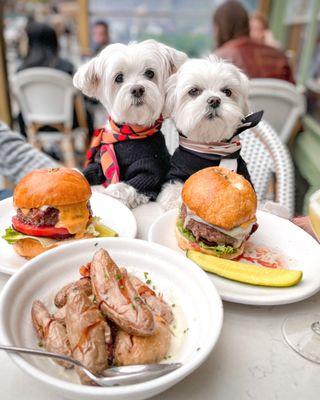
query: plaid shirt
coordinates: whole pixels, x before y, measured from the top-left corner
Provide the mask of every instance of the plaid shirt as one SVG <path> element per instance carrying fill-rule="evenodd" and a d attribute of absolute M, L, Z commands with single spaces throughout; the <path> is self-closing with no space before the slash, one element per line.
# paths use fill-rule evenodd
<path fill-rule="evenodd" d="M 231 62 L 241 69 L 246 73 L 249 78 L 272 78 L 285 80 L 294 83 L 294 81 L 290 67 L 287 58 L 281 50 L 262 44 L 258 43 L 247 37 L 241 37 L 229 41 L 215 51 L 215 54 L 219 57 Z"/>
<path fill-rule="evenodd" d="M 0 176 L 6 176 L 11 182 L 15 184 L 25 175 L 29 172 L 35 169 L 48 168 L 53 168 L 59 166 L 55 161 L 45 154 L 32 146 L 26 142 L 24 137 L 18 133 L 11 131 L 8 126 L 0 121 Z"/>

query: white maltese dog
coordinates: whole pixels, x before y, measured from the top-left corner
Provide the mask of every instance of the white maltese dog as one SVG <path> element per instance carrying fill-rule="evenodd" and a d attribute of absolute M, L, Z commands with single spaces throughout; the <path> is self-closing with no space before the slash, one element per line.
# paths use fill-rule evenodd
<path fill-rule="evenodd" d="M 167 182 L 157 199 L 166 210 L 177 207 L 182 186 L 189 176 L 201 169 L 211 166 L 223 166 L 241 174 L 250 181 L 250 177 L 245 162 L 240 155 L 241 144 L 238 135 L 244 130 L 256 125 L 262 117 L 262 112 L 251 115 L 245 118 L 248 112 L 248 79 L 236 66 L 213 56 L 206 59 L 191 59 L 184 63 L 178 71 L 168 79 L 166 87 L 166 98 L 165 113 L 172 118 L 179 133 L 179 146 L 172 156 L 169 174 L 167 176 Z"/>
<path fill-rule="evenodd" d="M 106 127 L 95 132 L 87 157 L 88 161 L 84 173 L 91 185 L 102 185 L 101 191 L 118 199 L 131 208 L 157 198 L 169 169 L 170 159 L 161 130 L 162 116 L 165 98 L 165 84 L 170 75 L 176 72 L 187 58 L 186 54 L 153 40 L 147 40 L 141 43 L 121 44 L 112 44 L 106 47 L 98 56 L 79 68 L 73 80 L 75 86 L 88 96 L 97 98 L 106 108 L 109 117 Z"/>

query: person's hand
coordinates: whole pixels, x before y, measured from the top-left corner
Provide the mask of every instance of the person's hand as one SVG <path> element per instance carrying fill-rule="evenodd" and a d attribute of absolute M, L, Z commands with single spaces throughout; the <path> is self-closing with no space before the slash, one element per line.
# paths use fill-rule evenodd
<path fill-rule="evenodd" d="M 312 236 L 317 240 L 318 240 L 312 228 L 310 220 L 308 216 L 300 216 L 293 218 L 291 221 L 298 226 L 304 230 Z"/>

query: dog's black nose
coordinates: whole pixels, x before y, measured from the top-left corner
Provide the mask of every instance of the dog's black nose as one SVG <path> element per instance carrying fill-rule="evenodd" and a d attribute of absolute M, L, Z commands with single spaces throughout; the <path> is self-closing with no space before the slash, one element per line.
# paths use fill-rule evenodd
<path fill-rule="evenodd" d="M 141 96 L 144 94 L 145 90 L 144 86 L 140 85 L 136 85 L 132 86 L 132 87 L 130 91 L 133 96 L 137 98 L 143 97 Z"/>
<path fill-rule="evenodd" d="M 221 99 L 219 97 L 215 96 L 212 96 L 207 99 L 207 103 L 208 103 L 210 107 L 215 108 L 219 107 L 221 103 Z"/>

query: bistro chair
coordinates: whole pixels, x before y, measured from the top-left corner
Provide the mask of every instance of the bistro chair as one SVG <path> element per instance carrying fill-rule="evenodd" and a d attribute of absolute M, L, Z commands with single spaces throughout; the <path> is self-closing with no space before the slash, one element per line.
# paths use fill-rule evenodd
<path fill-rule="evenodd" d="M 84 142 L 87 135 L 86 122 L 84 111 L 83 97 L 73 85 L 71 76 L 64 72 L 56 70 L 52 68 L 41 67 L 37 68 L 30 68 L 17 73 L 13 78 L 12 82 L 13 90 L 20 108 L 26 127 L 28 141 L 33 145 L 39 148 L 45 147 L 48 143 L 57 142 L 60 146 L 63 156 L 63 160 L 66 166 L 71 167 L 76 167 L 75 150 L 75 139 L 81 136 Z M 75 109 L 80 125 L 84 128 L 72 129 Z M 40 130 L 46 125 L 55 129 L 49 132 Z M 86 143 L 82 145 L 85 147 Z"/>
<path fill-rule="evenodd" d="M 251 104 L 251 108 L 256 111 L 260 110 L 264 110 L 264 118 L 273 128 L 278 133 L 280 138 L 283 143 L 288 143 L 289 140 L 296 127 L 299 120 L 305 113 L 306 107 L 305 98 L 304 96 L 295 85 L 286 81 L 277 79 L 250 79 L 250 86 L 249 99 Z"/>
<path fill-rule="evenodd" d="M 293 216 L 294 210 L 294 172 L 292 160 L 287 148 L 281 141 L 278 134 L 275 131 L 267 122 L 261 121 L 258 126 L 241 134 L 242 146 L 241 155 L 247 163 L 249 172 L 256 191 L 259 203 L 262 204 L 266 201 L 270 200 L 278 203 L 286 208 L 290 216 Z M 178 146 L 178 134 L 171 120 L 164 123 L 163 130 L 169 151 L 171 155 Z"/>

